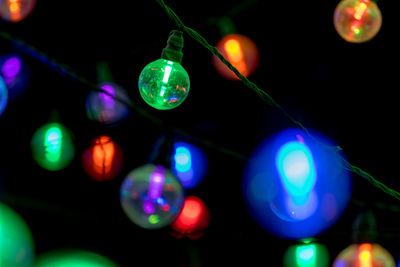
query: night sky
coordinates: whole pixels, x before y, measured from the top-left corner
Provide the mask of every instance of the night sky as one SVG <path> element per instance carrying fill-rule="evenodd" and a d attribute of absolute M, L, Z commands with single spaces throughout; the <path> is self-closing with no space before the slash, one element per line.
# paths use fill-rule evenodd
<path fill-rule="evenodd" d="M 122 266 L 226 266 L 234 264 L 242 266 L 281 266 L 285 249 L 296 241 L 279 238 L 263 230 L 247 212 L 242 193 L 242 179 L 247 160 L 260 143 L 274 133 L 295 126 L 281 111 L 262 101 L 255 92 L 238 81 L 225 80 L 214 69 L 210 52 L 185 34 L 185 44 L 182 64 L 190 76 L 190 92 L 184 103 L 174 110 L 162 111 L 153 109 L 142 100 L 137 85 L 140 73 L 145 65 L 159 58 L 170 31 L 177 28 L 156 1 L 59 1 L 39 0 L 30 17 L 18 23 L 0 22 L 0 29 L 26 44 L 22 45 L 0 38 L 0 55 L 19 54 L 25 63 L 27 83 L 26 91 L 17 98 L 11 99 L 0 119 L 0 199 L 19 213 L 30 227 L 34 238 L 36 254 L 62 248 L 79 248 L 102 254 Z M 381 30 L 373 40 L 362 44 L 347 43 L 337 34 L 333 25 L 333 13 L 338 1 L 246 1 L 211 0 L 195 1 L 165 1 L 187 26 L 197 31 L 214 46 L 222 36 L 215 19 L 230 15 L 237 32 L 250 38 L 257 44 L 260 55 L 259 67 L 249 79 L 269 94 L 290 114 L 308 128 L 328 136 L 341 147 L 348 160 L 394 190 L 400 190 L 398 179 L 398 100 L 396 96 L 398 85 L 398 15 L 395 1 L 378 0 L 384 21 Z M 156 141 L 161 135 L 174 136 L 180 131 L 207 154 L 209 164 L 206 177 L 200 185 L 185 194 L 201 197 L 211 210 L 211 224 L 202 237 L 196 240 L 187 238 L 177 239 L 170 234 L 170 229 L 146 230 L 133 225 L 120 207 L 119 190 L 124 177 L 132 170 L 147 163 Z M 361 177 L 354 174 L 352 198 L 345 212 L 333 226 L 316 237 L 329 251 L 331 263 L 338 253 L 350 244 L 353 220 L 360 211 L 371 207 L 377 219 L 379 243 L 390 251 L 397 261 L 400 256 L 400 249 L 397 243 L 400 231 L 399 201 L 385 194 Z M 132 102 L 146 114 L 163 121 L 161 126 L 133 110 L 127 119 L 115 127 L 107 127 L 87 118 L 85 106 L 86 97 L 92 88 L 62 72 L 60 66 L 67 66 L 79 76 L 95 84 L 99 81 L 96 66 L 103 61 L 108 64 L 114 82 L 126 89 Z M 44 170 L 33 160 L 30 145 L 33 133 L 56 113 L 63 124 L 72 131 L 76 152 L 73 162 L 62 171 L 52 172 Z M 113 180 L 99 183 L 91 179 L 82 168 L 81 155 L 92 138 L 107 134 L 124 150 L 125 159 L 121 173 Z M 27 49 L 28 45 L 36 48 L 42 55 Z M 44 57 L 57 62 L 58 67 L 47 62 Z"/>

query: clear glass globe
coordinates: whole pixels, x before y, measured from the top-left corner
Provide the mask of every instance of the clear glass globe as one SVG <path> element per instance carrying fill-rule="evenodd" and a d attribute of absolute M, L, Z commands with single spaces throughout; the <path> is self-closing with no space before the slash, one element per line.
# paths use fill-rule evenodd
<path fill-rule="evenodd" d="M 183 188 L 178 179 L 167 169 L 161 166 L 151 164 L 147 164 L 132 171 L 128 175 L 121 186 L 120 193 L 120 199 L 123 210 L 132 222 L 143 228 L 150 229 L 154 229 L 161 228 L 168 225 L 173 222 L 181 210 L 184 202 L 184 193 Z"/>
<path fill-rule="evenodd" d="M 341 37 L 348 42 L 359 43 L 371 40 L 380 30 L 382 23 L 382 15 L 376 3 L 370 0 L 342 0 L 337 6 L 334 13 L 334 25 L 336 30 Z"/>
<path fill-rule="evenodd" d="M 140 93 L 145 102 L 154 108 L 161 110 L 166 110 L 175 108 L 181 104 L 186 98 L 188 94 L 190 85 L 189 77 L 185 69 L 179 63 L 164 59 L 159 59 L 147 65 L 141 72 L 138 85 Z"/>

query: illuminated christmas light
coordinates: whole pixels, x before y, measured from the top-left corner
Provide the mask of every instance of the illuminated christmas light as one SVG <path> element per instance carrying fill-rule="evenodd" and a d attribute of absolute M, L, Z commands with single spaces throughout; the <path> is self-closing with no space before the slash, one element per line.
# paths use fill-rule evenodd
<path fill-rule="evenodd" d="M 61 124 L 57 123 L 48 123 L 38 129 L 35 133 L 32 138 L 31 144 L 32 152 L 33 157 L 38 164 L 42 167 L 48 170 L 53 171 L 57 171 L 62 169 L 69 165 L 73 158 L 75 150 L 70 136 L 68 131 Z"/>
<path fill-rule="evenodd" d="M 182 185 L 185 189 L 190 189 L 196 187 L 204 178 L 207 172 L 207 159 L 205 153 L 197 147 L 187 143 L 183 142 L 175 142 L 174 145 L 174 152 L 171 158 L 171 169 L 180 181 Z"/>
<path fill-rule="evenodd" d="M 310 237 L 322 232 L 332 225 L 343 212 L 351 196 L 351 179 L 348 172 L 343 169 L 341 156 L 333 149 L 329 150 L 322 144 L 335 145 L 332 141 L 321 135 L 315 133 L 311 133 L 319 142 L 307 135 L 299 129 L 288 129 L 266 140 L 255 152 L 248 163 L 243 180 L 243 192 L 248 210 L 257 223 L 266 230 L 280 237 L 295 239 Z"/>
<path fill-rule="evenodd" d="M 34 244 L 31 232 L 23 218 L 12 209 L 6 205 L 0 202 L 0 266 L 20 267 L 29 266 L 33 266 L 34 260 Z"/>
<path fill-rule="evenodd" d="M 161 110 L 166 110 L 178 107 L 186 98 L 189 92 L 190 84 L 189 76 L 180 63 L 183 55 L 181 51 L 183 47 L 183 43 L 182 32 L 176 31 L 172 31 L 168 40 L 168 44 L 166 48 L 163 49 L 162 58 L 148 64 L 141 72 L 138 85 L 140 93 L 145 102 L 154 108 Z"/>
<path fill-rule="evenodd" d="M 184 200 L 184 194 L 183 189 L 177 178 L 167 169 L 156 165 L 148 164 L 131 171 L 121 185 L 120 194 L 121 203 L 123 210 L 130 220 L 137 225 L 143 228 L 150 229 L 156 229 L 168 225 L 175 220 L 182 208 Z"/>
<path fill-rule="evenodd" d="M 4 20 L 12 22 L 18 22 L 26 18 L 33 10 L 36 4 L 36 0 L 4 0 L 0 1 L 0 17 Z"/>
<path fill-rule="evenodd" d="M 88 175 L 97 181 L 105 181 L 110 180 L 114 178 L 118 175 L 122 168 L 123 164 L 123 152 L 119 145 L 116 144 L 110 137 L 106 136 L 101 136 L 89 142 L 92 144 L 82 153 L 82 164 L 84 169 Z"/>
<path fill-rule="evenodd" d="M 195 233 L 200 234 L 209 226 L 210 220 L 210 214 L 208 208 L 205 204 L 200 198 L 193 196 L 187 196 L 185 200 L 183 207 L 179 215 L 176 219 L 171 225 L 172 229 L 177 232 L 186 235 Z"/>
<path fill-rule="evenodd" d="M 121 122 L 128 117 L 130 113 L 129 108 L 126 103 L 131 103 L 130 102 L 129 96 L 123 88 L 111 82 L 104 82 L 99 85 L 99 87 L 106 92 L 92 91 L 88 94 L 86 101 L 86 107 L 87 115 L 89 119 L 97 121 L 107 126 L 114 126 Z M 125 103 L 123 103 L 115 99 L 123 100 Z"/>
<path fill-rule="evenodd" d="M 242 74 L 246 77 L 250 76 L 256 69 L 258 65 L 259 61 L 259 54 L 258 49 L 254 42 L 246 36 L 238 34 L 229 34 L 224 37 L 217 43 L 216 47 L 223 56 Z M 213 63 L 218 73 L 226 79 L 237 80 L 239 79 L 232 71 L 215 56 L 213 54 Z"/>
<path fill-rule="evenodd" d="M 382 23 L 382 15 L 376 3 L 370 0 L 343 0 L 337 6 L 334 13 L 334 26 L 339 35 L 345 40 L 349 42 L 359 43 L 371 40 L 380 30 Z"/>
<path fill-rule="evenodd" d="M 375 267 L 379 266 L 390 267 L 395 267 L 396 265 L 392 255 L 384 248 L 380 245 L 375 243 L 363 243 L 359 244 L 352 244 L 338 254 L 332 266 L 335 267 Z"/>

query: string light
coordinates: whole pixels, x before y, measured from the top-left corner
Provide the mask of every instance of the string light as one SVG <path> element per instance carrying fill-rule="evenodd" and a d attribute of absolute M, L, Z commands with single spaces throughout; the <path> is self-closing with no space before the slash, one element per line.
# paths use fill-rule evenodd
<path fill-rule="evenodd" d="M 175 231 L 185 236 L 195 239 L 201 237 L 205 229 L 209 226 L 210 220 L 210 213 L 208 208 L 204 202 L 200 198 L 193 196 L 187 196 L 184 203 L 183 207 L 179 215 L 171 224 L 171 228 Z"/>
<path fill-rule="evenodd" d="M 350 174 L 342 168 L 342 161 L 338 153 L 327 148 L 324 144 L 332 144 L 333 142 L 320 134 L 312 133 L 319 140 L 323 140 L 323 143 L 318 142 L 298 129 L 288 129 L 269 138 L 261 144 L 248 161 L 243 180 L 243 192 L 248 210 L 257 223 L 266 230 L 280 237 L 291 239 L 295 239 L 311 237 L 326 230 L 338 219 L 345 209 L 350 199 L 352 186 Z"/>
<path fill-rule="evenodd" d="M 255 71 L 258 65 L 259 61 L 259 54 L 258 49 L 255 43 L 249 38 L 243 35 L 239 34 L 228 34 L 221 39 L 217 44 L 216 47 L 224 57 L 228 59 L 232 64 L 243 76 L 248 77 Z M 239 77 L 214 55 L 213 56 L 213 63 L 215 68 L 220 75 L 227 79 L 236 80 L 240 80 Z"/>
<path fill-rule="evenodd" d="M 116 144 L 110 137 L 106 136 L 101 136 L 91 141 L 91 145 L 83 152 L 82 157 L 82 164 L 84 169 L 88 175 L 97 181 L 105 181 L 110 180 L 114 178 L 118 175 L 122 168 L 123 164 L 123 152 L 119 145 Z"/>
<path fill-rule="evenodd" d="M 64 126 L 59 123 L 48 123 L 39 128 L 34 134 L 32 138 L 31 145 L 32 153 L 33 157 L 38 164 L 42 167 L 48 170 L 53 171 L 57 171 L 63 169 L 70 164 L 73 159 L 75 151 L 74 146 L 72 140 L 68 131 Z"/>
<path fill-rule="evenodd" d="M 184 191 L 178 179 L 167 169 L 161 166 L 150 164 L 137 168 L 130 172 L 124 180 L 121 186 L 120 193 L 120 199 L 123 210 L 130 220 L 137 225 L 143 228 L 150 229 L 154 229 L 161 228 L 173 222 L 181 210 L 184 202 Z"/>
<path fill-rule="evenodd" d="M 172 31 L 169 37 L 167 47 L 163 49 L 163 52 L 161 58 L 147 65 L 142 71 L 139 78 L 139 91 L 145 102 L 154 108 L 161 110 L 166 110 L 178 107 L 186 98 L 189 92 L 190 82 L 188 74 L 181 64 L 183 55 L 182 51 L 183 45 L 183 41 L 182 32 L 178 31 Z"/>
<path fill-rule="evenodd" d="M 1 1 L 0 2 L 0 17 L 5 20 L 7 21 L 14 22 L 18 22 L 26 18 L 33 10 L 36 4 L 36 0 L 3 0 Z"/>
<path fill-rule="evenodd" d="M 337 6 L 334 13 L 334 25 L 336 30 L 341 37 L 348 42 L 359 43 L 371 40 L 380 30 L 382 23 L 382 16 L 378 6 L 373 0 L 342 0 Z"/>

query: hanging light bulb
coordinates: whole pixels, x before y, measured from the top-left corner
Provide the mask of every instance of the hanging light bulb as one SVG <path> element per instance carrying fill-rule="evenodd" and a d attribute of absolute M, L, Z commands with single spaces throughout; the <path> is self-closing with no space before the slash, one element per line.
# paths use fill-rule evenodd
<path fill-rule="evenodd" d="M 255 43 L 249 38 L 243 35 L 239 34 L 227 34 L 217 43 L 216 47 L 219 51 L 240 73 L 246 77 L 248 77 L 255 71 L 258 66 L 259 60 L 259 54 L 258 49 Z M 220 75 L 227 79 L 234 80 L 240 80 L 233 71 L 232 71 L 213 54 L 213 63 L 215 68 Z"/>
<path fill-rule="evenodd" d="M 190 82 L 188 74 L 181 64 L 183 55 L 182 51 L 183 45 L 183 39 L 182 32 L 173 30 L 170 34 L 168 41 L 167 47 L 163 49 L 161 58 L 145 66 L 140 75 L 138 85 L 140 93 L 145 102 L 154 108 L 161 110 L 166 110 L 175 108 L 180 105 L 186 98 L 188 94 L 190 86 Z"/>
<path fill-rule="evenodd" d="M 376 228 L 376 221 L 372 209 L 359 214 L 353 224 L 352 239 L 353 243 L 338 254 L 332 266 L 337 267 L 395 267 L 395 262 L 391 254 L 387 250 L 377 243 L 378 235 Z"/>
<path fill-rule="evenodd" d="M 382 16 L 378 6 L 373 0 L 342 0 L 337 6 L 334 13 L 334 25 L 336 30 L 341 37 L 348 42 L 359 43 L 371 40 L 380 30 L 382 23 Z"/>
<path fill-rule="evenodd" d="M 203 151 L 197 147 L 193 145 L 183 142 L 175 142 L 173 146 L 173 154 L 171 158 L 171 169 L 180 181 L 184 189 L 190 189 L 196 187 L 204 178 L 206 174 L 207 170 L 207 159 Z"/>
<path fill-rule="evenodd" d="M 181 210 L 184 202 L 184 191 L 178 179 L 167 169 L 161 166 L 152 164 L 148 164 L 135 169 L 129 173 L 121 185 L 120 194 L 121 203 L 123 210 L 131 221 L 142 228 L 151 229 L 161 228 L 173 222 Z"/>
<path fill-rule="evenodd" d="M 2 114 L 6 107 L 8 100 L 8 91 L 6 85 L 3 80 L 2 76 L 0 76 L 0 115 Z"/>
<path fill-rule="evenodd" d="M 14 99 L 19 96 L 26 90 L 29 78 L 29 74 L 25 65 L 20 55 L 16 54 L 5 55 L 0 57 L 0 76 L 2 76 L 5 83 L 8 89 L 8 95 L 9 99 Z"/>
<path fill-rule="evenodd" d="M 36 0 L 4 0 L 0 1 L 0 17 L 5 20 L 7 21 L 14 22 L 18 22 L 24 19 L 31 13 L 34 8 L 36 4 Z"/>
<path fill-rule="evenodd" d="M 48 170 L 53 171 L 57 171 L 62 169 L 69 165 L 73 159 L 75 150 L 72 140 L 68 131 L 64 126 L 59 123 L 47 123 L 38 129 L 34 134 L 32 138 L 31 144 L 32 152 L 33 157 L 38 164 L 42 167 Z"/>
<path fill-rule="evenodd" d="M 210 215 L 209 210 L 205 203 L 199 198 L 194 196 L 187 196 L 184 203 L 183 207 L 180 213 L 176 219 L 172 222 L 171 227 L 175 232 L 180 234 L 179 237 L 184 236 L 188 236 L 189 238 L 196 239 L 202 236 L 205 229 L 209 226 L 210 220 Z"/>
<path fill-rule="evenodd" d="M 297 239 L 311 237 L 327 229 L 338 219 L 345 209 L 351 195 L 351 178 L 348 172 L 343 168 L 341 156 L 333 149 L 321 144 L 334 144 L 327 138 L 314 132 L 312 134 L 319 142 L 299 129 L 288 129 L 266 140 L 256 151 L 248 162 L 243 181 L 243 192 L 248 210 L 257 223 L 266 230 L 280 237 L 291 239 Z"/>
<path fill-rule="evenodd" d="M 106 136 L 101 136 L 91 141 L 91 145 L 83 152 L 82 157 L 82 161 L 83 167 L 86 172 L 92 178 L 97 181 L 103 181 L 110 180 L 114 178 L 118 175 L 122 168 L 123 164 L 123 154 L 122 150 L 110 137 Z"/>

